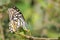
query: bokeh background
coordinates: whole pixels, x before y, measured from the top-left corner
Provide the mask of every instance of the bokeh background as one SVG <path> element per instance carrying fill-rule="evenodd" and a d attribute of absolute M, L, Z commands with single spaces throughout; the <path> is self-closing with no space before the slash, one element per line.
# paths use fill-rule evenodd
<path fill-rule="evenodd" d="M 8 27 L 9 21 L 9 19 L 7 11 L 8 8 L 14 5 L 19 9 L 20 9 L 20 10 L 22 13 L 25 19 L 25 21 L 26 21 L 31 32 L 31 35 L 35 37 L 46 38 L 56 38 L 60 37 L 60 0 L 0 0 L 0 40 L 27 40 L 25 38 L 23 39 L 22 37 L 8 32 L 9 30 L 9 25 Z"/>

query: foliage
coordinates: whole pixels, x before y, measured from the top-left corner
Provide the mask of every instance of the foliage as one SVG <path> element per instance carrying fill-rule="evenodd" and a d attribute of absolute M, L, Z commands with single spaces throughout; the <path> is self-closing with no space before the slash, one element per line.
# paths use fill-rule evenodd
<path fill-rule="evenodd" d="M 60 3 L 59 4 L 60 0 L 34 0 L 32 1 L 32 0 L 0 0 L 0 14 L 3 14 L 2 16 L 4 17 L 0 18 L 0 23 L 2 23 L 2 24 L 0 24 L 1 26 L 3 26 L 3 33 L 6 40 L 29 40 L 23 37 L 20 36 L 9 32 L 9 29 L 8 29 L 9 26 L 8 25 L 9 24 L 9 18 L 8 17 L 7 9 L 12 6 L 16 6 L 17 8 L 19 8 L 22 13 L 25 19 L 25 20 L 27 22 L 28 25 L 27 25 L 28 27 L 27 28 L 30 29 L 31 33 L 32 36 L 37 36 L 37 37 L 41 37 L 41 33 L 44 35 L 47 35 L 49 38 L 55 38 L 60 36 L 60 32 L 57 32 L 60 31 L 60 25 L 59 25 L 60 24 Z M 46 29 L 49 31 L 45 32 L 43 31 L 46 26 Z M 23 31 L 18 33 L 19 33 L 25 34 L 25 32 Z M 41 32 L 41 29 L 42 29 L 43 33 Z M 54 28 L 56 28 L 54 29 Z M 33 4 L 33 5 L 32 5 Z M 1 16 L 0 16 L 1 17 Z M 59 29 L 59 30 L 58 29 Z M 58 31 L 57 31 L 58 30 Z M 27 33 L 28 34 L 28 33 Z M 45 33 L 45 34 L 44 34 Z M 1 39 L 1 38 L 0 38 Z"/>

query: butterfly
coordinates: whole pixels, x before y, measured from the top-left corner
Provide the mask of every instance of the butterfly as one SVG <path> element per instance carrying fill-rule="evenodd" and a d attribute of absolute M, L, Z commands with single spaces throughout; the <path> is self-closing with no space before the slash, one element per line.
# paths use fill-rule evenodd
<path fill-rule="evenodd" d="M 10 32 L 14 32 L 19 31 L 17 30 L 21 27 L 25 30 L 27 30 L 26 25 L 26 23 L 22 13 L 21 12 L 18 8 L 14 6 L 15 7 L 8 8 L 9 20 L 10 20 L 9 25 L 9 30 Z"/>

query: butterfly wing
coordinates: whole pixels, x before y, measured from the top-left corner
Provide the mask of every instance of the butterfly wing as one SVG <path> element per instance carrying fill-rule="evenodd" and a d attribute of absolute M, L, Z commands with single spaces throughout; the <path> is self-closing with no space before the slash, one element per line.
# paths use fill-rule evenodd
<path fill-rule="evenodd" d="M 26 23 L 22 14 L 19 10 L 18 8 L 14 7 L 13 8 L 9 8 L 8 10 L 10 22 L 9 25 L 10 27 L 9 28 L 11 32 L 13 32 L 17 31 L 19 27 L 21 27 L 26 30 L 27 30 L 26 25 Z"/>

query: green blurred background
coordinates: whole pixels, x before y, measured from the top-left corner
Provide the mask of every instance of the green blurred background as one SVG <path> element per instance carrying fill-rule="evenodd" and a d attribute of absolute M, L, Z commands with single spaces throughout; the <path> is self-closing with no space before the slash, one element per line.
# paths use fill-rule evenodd
<path fill-rule="evenodd" d="M 14 5 L 19 9 L 20 9 L 20 10 L 22 13 L 24 17 L 26 22 L 27 22 L 28 26 L 29 30 L 30 28 L 31 34 L 31 35 L 35 37 L 46 38 L 56 38 L 60 37 L 60 0 L 0 0 L 0 40 L 26 40 L 28 40 L 24 38 L 24 39 L 22 37 L 15 34 L 10 33 L 7 31 L 9 31 L 8 27 L 9 29 L 8 23 L 9 25 L 9 19 L 7 11 L 8 8 Z"/>

